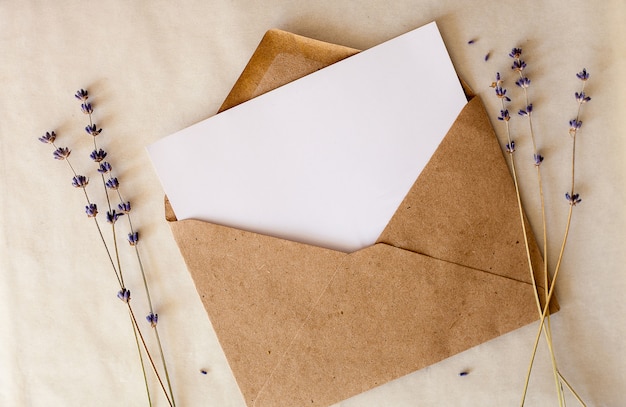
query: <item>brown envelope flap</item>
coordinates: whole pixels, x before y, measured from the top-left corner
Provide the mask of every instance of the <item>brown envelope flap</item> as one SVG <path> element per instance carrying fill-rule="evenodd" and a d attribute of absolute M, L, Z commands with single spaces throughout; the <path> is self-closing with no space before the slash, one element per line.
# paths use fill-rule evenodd
<path fill-rule="evenodd" d="M 480 99 L 475 96 L 464 108 L 379 238 L 378 241 L 434 257 L 529 283 L 531 281 L 514 184 L 488 116 Z M 542 264 L 541 256 L 532 233 L 527 233 L 535 270 L 541 270 Z"/>
<path fill-rule="evenodd" d="M 273 369 L 267 376 L 256 397 L 246 399 L 250 406 L 327 406 L 427 366 L 536 320 L 533 293 L 528 285 L 382 244 L 346 256 L 330 283 Z"/>
<path fill-rule="evenodd" d="M 249 406 L 302 405 L 328 405 L 436 362 L 531 322 L 537 318 L 531 286 L 527 284 L 436 259 L 380 243 L 352 254 L 348 254 L 194 220 L 185 220 L 170 223 L 182 254 L 245 399 Z"/>
<path fill-rule="evenodd" d="M 358 50 L 305 37 L 277 29 L 268 30 L 238 80 L 218 111 L 220 112 L 288 83 L 355 54 L 359 52 Z"/>

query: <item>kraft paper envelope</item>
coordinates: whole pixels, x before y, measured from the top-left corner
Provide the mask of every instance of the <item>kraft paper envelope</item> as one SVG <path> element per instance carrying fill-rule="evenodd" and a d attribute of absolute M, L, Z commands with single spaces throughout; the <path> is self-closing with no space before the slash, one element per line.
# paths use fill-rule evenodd
<path fill-rule="evenodd" d="M 472 96 L 374 246 L 349 254 L 195 220 L 178 220 L 166 200 L 166 217 L 243 395 L 248 406 L 327 406 L 432 364 L 538 319 L 514 186 L 498 142 L 480 99 Z M 353 50 L 273 29 L 266 34 L 221 109 L 221 111 L 358 52 Z M 535 270 L 541 270 L 542 260 L 533 235 L 528 233 L 530 251 Z"/>

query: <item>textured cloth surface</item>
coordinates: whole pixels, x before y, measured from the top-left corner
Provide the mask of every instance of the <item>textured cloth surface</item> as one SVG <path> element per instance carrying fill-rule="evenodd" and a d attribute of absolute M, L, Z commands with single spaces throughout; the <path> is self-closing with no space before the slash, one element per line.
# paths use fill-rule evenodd
<path fill-rule="evenodd" d="M 576 145 L 577 185 L 583 201 L 575 210 L 558 284 L 560 312 L 551 319 L 560 370 L 589 405 L 620 405 L 626 368 L 623 340 L 626 334 L 625 305 L 621 300 L 626 289 L 623 242 L 626 223 L 623 155 L 626 150 L 620 113 L 626 109 L 623 81 L 626 4 L 619 0 L 606 1 L 601 8 L 579 0 L 528 5 L 522 2 L 483 0 L 467 2 L 429 0 L 297 1 L 152 1 L 89 3 L 70 0 L 46 2 L 24 0 L 0 3 L 0 236 L 0 404 L 10 406 L 148 405 L 128 314 L 116 295 L 119 289 L 93 223 L 84 215 L 85 197 L 71 186 L 72 174 L 65 163 L 52 159 L 52 148 L 36 141 L 48 130 L 57 132 L 57 146 L 72 148 L 72 162 L 78 169 L 94 167 L 88 156 L 94 145 L 83 129 L 89 123 L 73 93 L 87 87 L 94 102 L 94 121 L 104 129 L 98 140 L 121 183 L 123 196 L 133 204 L 133 223 L 141 235 L 140 251 L 146 268 L 177 406 L 245 406 L 242 397 L 163 214 L 163 192 L 145 151 L 146 145 L 216 113 L 267 29 L 275 28 L 357 49 L 366 49 L 436 19 L 458 74 L 483 98 L 501 142 L 506 141 L 502 123 L 496 120 L 500 107 L 489 85 L 500 71 L 513 98 L 511 123 L 516 141 L 523 202 L 540 245 L 543 241 L 534 167 L 526 123 L 515 113 L 525 105 L 511 73 L 510 47 L 521 46 L 527 63 L 538 148 L 546 158 L 542 166 L 548 226 L 548 264 L 552 270 L 556 264 L 569 208 L 563 196 L 570 187 L 571 144 L 568 122 L 576 116 L 577 72 L 586 67 L 592 76 L 585 91 L 594 99 L 583 110 L 583 126 Z M 518 405 L 536 331 L 532 324 L 346 401 L 341 406 L 471 406 Z M 529 389 L 528 405 L 555 405 L 556 397 L 547 351 L 542 339 Z M 128 284 L 137 287 L 137 308 L 143 309 L 140 277 L 128 271 Z M 155 407 L 166 405 L 155 380 L 149 379 Z M 124 241 L 122 261 L 135 258 Z"/>

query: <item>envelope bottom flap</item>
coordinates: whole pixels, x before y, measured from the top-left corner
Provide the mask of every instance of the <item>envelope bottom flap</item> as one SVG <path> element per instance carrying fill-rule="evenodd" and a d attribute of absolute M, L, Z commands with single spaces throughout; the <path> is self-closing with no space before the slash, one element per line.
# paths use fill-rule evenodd
<path fill-rule="evenodd" d="M 195 220 L 170 221 L 171 229 L 198 292 L 242 392 L 247 397 L 257 393 L 266 377 L 271 373 L 326 288 L 345 254 L 326 249 L 310 246 L 272 237 Z"/>
<path fill-rule="evenodd" d="M 292 405 L 328 405 L 364 391 L 427 366 L 536 320 L 533 293 L 527 284 L 381 244 L 377 244 L 368 251 L 358 252 L 345 258 L 340 269 L 303 325 L 259 393 L 250 403 L 259 406 Z"/>

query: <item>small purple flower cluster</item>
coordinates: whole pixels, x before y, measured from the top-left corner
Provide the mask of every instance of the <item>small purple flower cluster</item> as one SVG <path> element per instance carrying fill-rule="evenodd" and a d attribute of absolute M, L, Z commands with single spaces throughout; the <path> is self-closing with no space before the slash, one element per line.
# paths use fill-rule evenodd
<path fill-rule="evenodd" d="M 97 166 L 96 170 L 100 175 L 108 209 L 104 215 L 107 223 L 111 225 L 112 240 L 107 240 L 103 234 L 98 219 L 99 210 L 96 204 L 90 200 L 87 188 L 90 183 L 88 176 L 77 174 L 70 161 L 71 150 L 67 147 L 58 147 L 55 143 L 58 135 L 53 131 L 49 131 L 39 138 L 40 142 L 51 145 L 54 149 L 53 158 L 60 161 L 65 161 L 72 172 L 72 185 L 76 188 L 82 189 L 87 202 L 84 210 L 87 217 L 93 219 L 111 263 L 112 268 L 119 285 L 117 296 L 129 309 L 131 316 L 131 322 L 134 330 L 138 348 L 143 345 L 143 349 L 151 362 L 150 351 L 143 338 L 140 328 L 136 320 L 130 303 L 131 293 L 125 284 L 116 235 L 116 223 L 123 215 L 127 219 L 130 230 L 127 236 L 128 243 L 136 251 L 138 267 L 142 277 L 149 307 L 149 311 L 146 320 L 154 332 L 162 362 L 161 367 L 166 377 L 169 389 L 165 388 L 161 379 L 159 370 L 152 362 L 151 364 L 164 392 L 166 398 L 170 406 L 175 407 L 173 393 L 170 382 L 162 347 L 157 330 L 158 316 L 154 311 L 150 297 L 146 276 L 137 246 L 139 241 L 139 233 L 134 230 L 130 217 L 131 203 L 123 199 L 120 190 L 120 182 L 117 177 L 113 176 L 113 169 L 111 165 L 106 159 L 108 155 L 106 151 L 98 147 L 96 140 L 103 130 L 93 122 L 94 105 L 89 101 L 89 91 L 80 88 L 74 95 L 80 102 L 80 109 L 89 119 L 89 124 L 83 129 L 93 139 L 93 150 L 89 156 Z M 111 195 L 115 195 L 120 199 L 117 208 L 112 207 Z M 144 369 L 144 377 L 149 400 L 150 394 Z"/>
<path fill-rule="evenodd" d="M 530 87 L 531 81 L 525 74 L 525 70 L 527 66 L 526 62 L 521 59 L 522 53 L 522 48 L 514 47 L 508 55 L 513 59 L 511 70 L 517 74 L 519 78 L 514 83 L 524 91 L 524 95 L 526 100 L 525 107 L 518 110 L 518 115 L 529 119 L 530 121 L 533 111 L 533 104 L 528 101 L 527 89 Z M 569 134 L 575 138 L 576 134 L 582 126 L 582 122 L 579 118 L 582 105 L 592 100 L 584 91 L 584 85 L 590 76 L 585 68 L 575 76 L 584 83 L 580 92 L 575 92 L 574 96 L 579 106 L 577 117 L 569 121 Z M 507 93 L 507 89 L 503 87 L 503 80 L 499 72 L 496 75 L 496 79 L 491 85 L 495 92 L 497 98 L 501 100 L 501 105 L 500 114 L 497 119 L 508 123 L 510 119 L 509 111 L 505 107 L 505 102 L 510 102 L 511 100 Z M 580 196 L 572 191 L 566 194 L 566 198 L 571 205 L 575 205 L 581 202 Z M 535 150 L 533 154 L 533 162 L 536 167 L 540 166 L 544 160 L 544 156 Z M 515 142 L 509 139 L 505 147 L 505 152 L 512 153 L 515 151 Z M 534 147 L 535 143 L 532 122 L 530 122 L 530 130 Z"/>
<path fill-rule="evenodd" d="M 92 120 L 92 115 L 94 111 L 94 105 L 89 101 L 89 92 L 84 89 L 80 89 L 74 95 L 81 103 L 80 107 L 82 112 L 89 117 L 89 123 L 85 128 L 85 132 L 94 138 L 94 148 L 89 156 L 94 162 L 98 164 L 97 171 L 103 178 L 103 182 L 105 189 L 118 194 L 120 198 L 120 202 L 117 207 L 117 210 L 110 207 L 105 213 L 105 218 L 107 222 L 113 225 L 117 222 L 119 218 L 130 213 L 131 209 L 131 202 L 122 200 L 119 193 L 120 183 L 117 177 L 112 176 L 112 167 L 110 163 L 105 160 L 108 154 L 104 149 L 97 148 L 96 137 L 102 133 L 102 128 L 98 127 Z M 58 147 L 55 143 L 57 139 L 57 134 L 53 131 L 48 131 L 42 136 L 38 138 L 40 142 L 52 145 L 53 149 L 53 158 L 60 161 L 67 161 L 73 175 L 71 180 L 72 186 L 85 190 L 85 195 L 87 198 L 87 204 L 85 207 L 85 212 L 88 218 L 96 218 L 99 212 L 97 204 L 90 201 L 86 191 L 87 186 L 89 185 L 89 178 L 84 175 L 77 174 L 69 161 L 71 150 L 67 147 Z M 139 239 L 139 233 L 133 230 L 126 236 L 130 246 L 137 246 Z M 129 298 L 130 292 L 123 287 L 121 292 L 125 292 L 123 297 L 126 303 Z M 149 322 L 154 326 L 157 320 L 155 316 Z M 151 312 L 150 315 L 156 315 Z"/>

